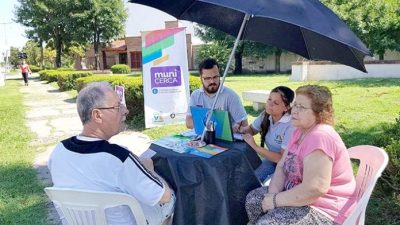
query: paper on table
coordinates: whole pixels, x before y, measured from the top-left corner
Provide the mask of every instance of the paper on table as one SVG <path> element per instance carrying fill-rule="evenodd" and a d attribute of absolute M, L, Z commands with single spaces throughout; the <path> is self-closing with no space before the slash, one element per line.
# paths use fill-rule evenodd
<path fill-rule="evenodd" d="M 180 133 L 180 135 L 188 137 L 198 136 L 197 135 L 194 130 L 195 129 L 190 129 L 190 130 Z"/>
<path fill-rule="evenodd" d="M 235 140 L 242 140 L 243 141 L 244 140 L 242 136 L 242 134 L 238 133 L 234 133 L 233 135 Z"/>

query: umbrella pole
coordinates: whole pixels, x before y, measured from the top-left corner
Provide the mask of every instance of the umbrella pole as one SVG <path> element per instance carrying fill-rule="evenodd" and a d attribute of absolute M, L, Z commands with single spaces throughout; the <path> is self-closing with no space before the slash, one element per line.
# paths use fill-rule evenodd
<path fill-rule="evenodd" d="M 216 103 L 218 99 L 219 95 L 221 91 L 227 74 L 232 60 L 234 56 L 234 54 L 238 45 L 244 30 L 246 24 L 250 17 L 250 14 L 245 14 L 244 18 L 242 23 L 238 34 L 234 43 L 234 45 L 229 58 L 221 80 L 220 83 L 217 93 L 209 113 L 207 113 L 207 119 L 205 125 L 206 126 L 204 130 L 203 131 L 201 138 L 201 141 L 204 141 L 204 137 L 207 129 L 210 125 L 210 121 L 213 113 L 212 113 L 215 108 Z"/>

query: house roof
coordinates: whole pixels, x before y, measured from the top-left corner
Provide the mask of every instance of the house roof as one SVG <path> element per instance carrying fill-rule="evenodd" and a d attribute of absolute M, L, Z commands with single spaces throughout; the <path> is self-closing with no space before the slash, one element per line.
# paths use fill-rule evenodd
<path fill-rule="evenodd" d="M 125 39 L 121 39 L 123 40 L 116 40 L 111 43 L 110 43 L 108 47 L 103 48 L 103 51 L 114 52 L 121 52 L 119 51 L 126 52 L 127 50 L 127 46 L 125 42 Z"/>

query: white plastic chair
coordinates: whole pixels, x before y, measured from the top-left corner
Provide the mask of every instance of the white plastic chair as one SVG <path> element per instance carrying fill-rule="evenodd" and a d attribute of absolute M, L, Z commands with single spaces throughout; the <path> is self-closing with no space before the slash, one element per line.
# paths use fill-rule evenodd
<path fill-rule="evenodd" d="M 386 152 L 382 149 L 374 146 L 364 145 L 360 145 L 348 149 L 351 158 L 360 160 L 360 164 L 356 178 L 356 188 L 355 192 L 356 200 L 356 205 L 353 209 L 351 213 L 342 225 L 364 225 L 365 221 L 365 214 L 369 199 L 371 195 L 375 185 L 378 179 L 381 175 L 388 163 L 388 156 Z"/>
<path fill-rule="evenodd" d="M 115 192 L 104 192 L 75 189 L 65 188 L 48 187 L 44 189 L 46 193 L 55 205 L 59 206 L 69 225 L 107 225 L 105 210 L 106 208 L 124 205 L 129 206 L 136 220 L 136 225 L 147 225 L 142 209 L 138 201 L 132 196 L 127 194 Z"/>

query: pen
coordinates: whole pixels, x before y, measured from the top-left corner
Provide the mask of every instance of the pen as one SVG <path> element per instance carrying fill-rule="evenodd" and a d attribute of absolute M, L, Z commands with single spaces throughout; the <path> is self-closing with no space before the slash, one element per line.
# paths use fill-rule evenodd
<path fill-rule="evenodd" d="M 242 125 L 243 120 L 239 123 L 238 132 L 239 133 L 241 133 L 240 129 Z"/>

